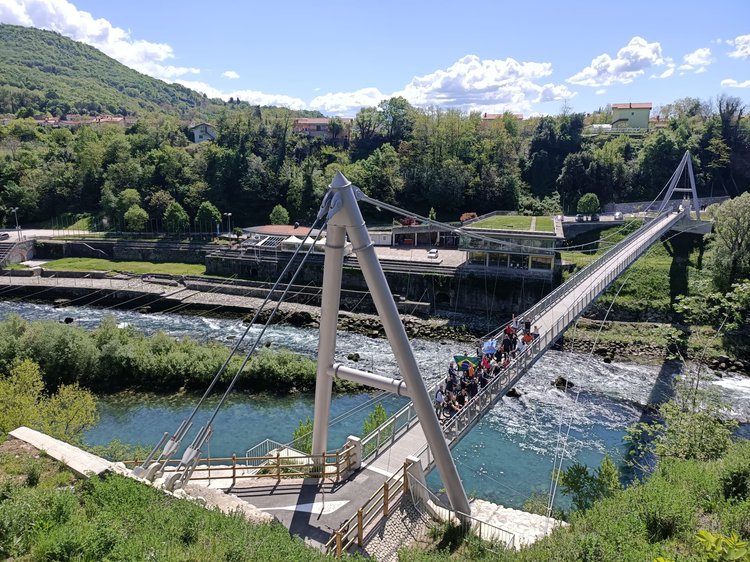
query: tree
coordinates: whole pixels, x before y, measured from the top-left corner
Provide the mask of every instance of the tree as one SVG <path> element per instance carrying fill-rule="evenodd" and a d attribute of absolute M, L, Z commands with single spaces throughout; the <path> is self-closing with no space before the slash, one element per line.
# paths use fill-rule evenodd
<path fill-rule="evenodd" d="M 600 206 L 600 202 L 598 197 L 593 193 L 585 193 L 579 200 L 577 204 L 577 211 L 580 213 L 589 215 L 598 212 Z"/>
<path fill-rule="evenodd" d="M 723 402 L 716 387 L 705 387 L 701 385 L 700 370 L 694 372 L 690 372 L 676 379 L 674 397 L 659 407 L 659 420 L 652 422 L 640 422 L 628 427 L 624 440 L 631 446 L 628 455 L 630 464 L 641 469 L 649 470 L 653 468 L 652 456 L 658 459 L 672 458 L 705 461 L 718 459 L 726 452 L 732 442 L 732 434 L 737 424 L 736 420 L 725 421 L 729 410 L 729 405 Z"/>
<path fill-rule="evenodd" d="M 570 495 L 575 509 L 580 511 L 585 510 L 592 506 L 594 502 L 612 495 L 622 488 L 617 467 L 608 455 L 605 455 L 599 467 L 594 471 L 590 471 L 588 467 L 580 463 L 576 462 L 561 473 L 560 478 L 561 491 L 566 495 Z"/>
<path fill-rule="evenodd" d="M 289 224 L 289 214 L 287 210 L 281 205 L 277 204 L 272 210 L 269 217 L 270 223 L 274 225 L 285 225 Z"/>
<path fill-rule="evenodd" d="M 399 96 L 382 101 L 378 106 L 380 113 L 380 120 L 385 134 L 386 140 L 397 149 L 401 141 L 408 139 L 411 134 L 414 125 L 415 117 L 415 110 L 404 97 Z"/>
<path fill-rule="evenodd" d="M 714 218 L 714 232 L 710 240 L 714 250 L 713 278 L 716 288 L 724 292 L 728 292 L 733 283 L 750 276 L 750 193 L 745 192 L 739 197 L 726 201 L 716 208 L 710 207 Z"/>
<path fill-rule="evenodd" d="M 124 213 L 125 229 L 131 232 L 141 232 L 144 230 L 149 218 L 148 213 L 138 205 L 134 204 Z"/>
<path fill-rule="evenodd" d="M 183 232 L 189 227 L 189 217 L 181 205 L 176 202 L 171 202 L 165 211 L 163 218 L 169 232 L 177 233 L 179 232 Z"/>
<path fill-rule="evenodd" d="M 6 376 L 0 376 L 0 403 L 4 404 L 0 412 L 0 433 L 6 433 L 23 425 L 39 430 L 59 439 L 70 442 L 78 442 L 85 430 L 95 425 L 98 420 L 95 399 L 92 393 L 80 388 L 77 384 L 60 386 L 55 393 L 48 397 L 46 393 L 41 370 L 37 363 L 29 359 L 25 359 L 16 363 Z"/>
<path fill-rule="evenodd" d="M 337 142 L 339 136 L 342 132 L 344 128 L 344 124 L 341 118 L 337 116 L 330 118 L 328 125 L 328 130 L 330 137 L 331 144 L 335 146 Z"/>
<path fill-rule="evenodd" d="M 312 443 L 313 423 L 310 417 L 308 416 L 305 421 L 300 421 L 297 428 L 294 430 L 293 434 L 292 447 L 304 453 L 310 454 L 312 450 Z"/>
<path fill-rule="evenodd" d="M 203 201 L 199 207 L 195 218 L 196 230 L 203 232 L 213 232 L 217 224 L 220 224 L 222 220 L 222 216 L 217 207 L 208 201 Z"/>
<path fill-rule="evenodd" d="M 137 190 L 130 188 L 123 190 L 117 198 L 118 218 L 124 218 L 124 215 L 131 207 L 140 205 L 141 199 L 140 195 Z"/>

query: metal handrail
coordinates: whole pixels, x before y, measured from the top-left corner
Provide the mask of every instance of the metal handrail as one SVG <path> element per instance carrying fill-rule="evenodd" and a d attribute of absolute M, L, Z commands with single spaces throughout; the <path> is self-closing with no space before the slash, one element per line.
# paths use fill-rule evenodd
<path fill-rule="evenodd" d="M 438 514 L 441 510 L 448 520 L 457 520 L 469 530 L 475 533 L 478 537 L 490 542 L 501 542 L 506 549 L 513 549 L 516 545 L 516 535 L 512 532 L 470 515 L 453 509 L 444 505 L 439 498 L 417 479 L 408 473 L 408 484 L 413 504 L 417 510 L 435 519 L 434 515 L 429 512 L 432 511 Z M 436 509 L 428 510 L 423 508 L 428 506 L 430 501 Z"/>
<path fill-rule="evenodd" d="M 652 244 L 675 222 L 683 217 L 681 212 L 659 228 L 651 230 L 655 224 L 649 224 L 649 229 L 636 231 L 637 235 L 628 238 L 630 249 L 628 256 L 614 269 L 591 286 L 585 298 L 578 299 L 549 329 L 543 331 L 522 353 L 517 355 L 503 372 L 494 378 L 458 411 L 444 427 L 444 433 L 448 436 L 450 446 L 455 445 L 465 433 L 475 425 L 476 421 L 513 387 L 542 354 L 548 348 L 553 344 L 570 323 L 626 269 Z M 426 472 L 432 468 L 433 460 L 428 443 L 416 454 L 420 459 Z M 587 267 L 586 279 L 594 280 L 597 276 L 591 273 L 607 263 L 615 256 L 610 252 L 605 260 L 596 260 L 597 264 L 595 268 Z M 580 278 L 570 290 L 562 291 L 554 298 L 554 303 L 559 303 L 576 287 L 582 283 Z M 553 306 L 548 301 L 538 316 Z M 649 236 L 643 237 L 649 231 Z M 637 241 L 636 246 L 631 245 Z"/>
<path fill-rule="evenodd" d="M 385 480 L 378 490 L 372 494 L 357 512 L 332 533 L 331 537 L 324 545 L 325 552 L 339 557 L 355 543 L 361 548 L 364 544 L 364 537 L 365 531 L 373 522 L 389 515 L 395 507 L 397 496 L 408 491 L 409 486 L 407 477 L 408 467 L 408 462 L 404 462 L 403 468 Z"/>

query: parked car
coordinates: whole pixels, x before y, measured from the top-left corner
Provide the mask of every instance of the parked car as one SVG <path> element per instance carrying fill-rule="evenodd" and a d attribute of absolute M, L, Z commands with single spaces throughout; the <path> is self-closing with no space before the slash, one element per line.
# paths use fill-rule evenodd
<path fill-rule="evenodd" d="M 6 232 L 2 232 L 1 234 L 0 232 L 0 240 L 5 240 L 9 239 L 10 235 Z"/>
<path fill-rule="evenodd" d="M 597 214 L 595 213 L 590 216 L 590 220 L 594 222 L 598 222 L 600 220 L 600 216 Z"/>
<path fill-rule="evenodd" d="M 439 254 L 439 253 L 438 249 L 432 248 L 434 249 L 430 249 L 427 253 L 427 257 L 431 259 L 437 259 Z"/>
<path fill-rule="evenodd" d="M 622 220 L 623 218 L 623 213 L 619 211 L 616 211 L 614 214 L 614 220 Z"/>
<path fill-rule="evenodd" d="M 584 222 L 584 216 L 581 214 L 577 214 L 575 217 L 575 221 L 578 222 Z"/>

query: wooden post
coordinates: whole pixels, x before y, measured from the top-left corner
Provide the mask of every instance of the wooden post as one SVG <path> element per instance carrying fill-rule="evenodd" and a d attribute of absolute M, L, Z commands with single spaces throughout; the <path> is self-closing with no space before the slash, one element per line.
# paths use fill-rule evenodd
<path fill-rule="evenodd" d="M 236 453 L 233 453 L 232 458 L 232 486 L 233 488 L 236 484 Z"/>
<path fill-rule="evenodd" d="M 342 547 L 342 539 L 341 530 L 339 529 L 335 531 L 336 553 L 336 557 L 339 558 L 341 557 L 343 548 Z"/>
<path fill-rule="evenodd" d="M 409 463 L 405 462 L 403 466 L 403 477 L 404 481 L 403 490 L 404 490 L 403 495 L 406 495 L 409 491 L 408 477 L 408 473 Z"/>
<path fill-rule="evenodd" d="M 280 451 L 277 450 L 276 457 L 276 471 L 277 483 L 280 482 L 281 476 L 280 454 Z"/>
<path fill-rule="evenodd" d="M 384 517 L 388 515 L 389 507 L 389 485 L 386 479 L 383 486 L 383 505 L 384 505 L 383 509 L 383 513 Z"/>
<path fill-rule="evenodd" d="M 357 539 L 357 543 L 360 548 L 363 546 L 363 511 L 361 507 L 357 512 L 357 531 L 358 535 Z"/>
<path fill-rule="evenodd" d="M 336 455 L 336 480 L 338 481 L 340 478 L 340 451 L 337 450 Z M 325 473 L 324 476 L 325 478 Z"/>

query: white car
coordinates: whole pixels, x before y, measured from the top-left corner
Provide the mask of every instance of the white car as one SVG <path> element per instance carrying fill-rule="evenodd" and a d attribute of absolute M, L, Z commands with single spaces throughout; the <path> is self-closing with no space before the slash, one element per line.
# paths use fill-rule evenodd
<path fill-rule="evenodd" d="M 623 219 L 623 215 L 622 212 L 618 211 L 614 213 L 614 220 L 621 220 Z"/>
<path fill-rule="evenodd" d="M 437 259 L 439 254 L 438 249 L 433 249 L 435 248 L 431 249 L 427 252 L 427 257 L 431 259 Z"/>

